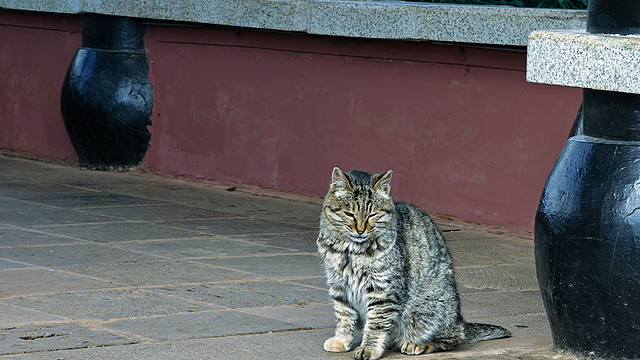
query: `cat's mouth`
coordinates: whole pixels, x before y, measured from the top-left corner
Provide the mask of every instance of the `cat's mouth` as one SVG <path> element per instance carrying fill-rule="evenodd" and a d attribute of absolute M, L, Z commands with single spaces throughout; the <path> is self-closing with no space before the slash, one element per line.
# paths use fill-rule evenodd
<path fill-rule="evenodd" d="M 369 235 L 368 233 L 365 233 L 361 234 L 351 234 L 351 238 L 354 242 L 359 243 L 361 243 L 366 241 L 369 239 Z"/>

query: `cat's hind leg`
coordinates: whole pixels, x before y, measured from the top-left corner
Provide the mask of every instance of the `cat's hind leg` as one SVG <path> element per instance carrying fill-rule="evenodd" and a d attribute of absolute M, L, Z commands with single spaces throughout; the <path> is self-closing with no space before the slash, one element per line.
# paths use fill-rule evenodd
<path fill-rule="evenodd" d="M 431 353 L 438 351 L 442 351 L 453 350 L 458 344 L 445 341 L 443 342 L 438 341 L 436 342 L 430 342 L 418 344 L 408 343 L 403 343 L 400 349 L 402 353 L 409 355 L 415 355 Z"/>
<path fill-rule="evenodd" d="M 402 353 L 409 355 L 417 355 L 425 353 L 430 353 L 435 351 L 436 347 L 435 343 L 429 343 L 415 344 L 407 342 L 403 343 L 400 349 Z"/>

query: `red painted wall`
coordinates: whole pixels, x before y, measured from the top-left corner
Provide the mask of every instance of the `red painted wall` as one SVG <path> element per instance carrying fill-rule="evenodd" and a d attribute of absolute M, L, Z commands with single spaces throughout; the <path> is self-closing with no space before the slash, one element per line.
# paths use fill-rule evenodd
<path fill-rule="evenodd" d="M 152 142 L 144 164 L 160 173 L 173 173 L 228 183 L 251 184 L 288 191 L 324 195 L 333 166 L 379 172 L 394 168 L 393 191 L 395 198 L 415 203 L 430 211 L 457 216 L 466 220 L 511 226 L 515 230 L 532 228 L 537 201 L 548 174 L 563 145 L 581 100 L 581 90 L 525 83 L 525 52 L 411 42 L 350 39 L 198 27 L 150 26 L 147 39 L 154 96 Z M 46 62 L 26 50 L 21 56 L 39 70 L 25 69 L 20 61 L 2 51 L 2 71 L 19 69 L 47 83 L 47 99 L 46 107 L 29 106 L 34 91 L 22 84 L 0 93 L 0 105 L 16 93 L 19 111 L 2 109 L 1 127 L 8 123 L 12 131 L 0 137 L 0 147 L 29 152 L 45 158 L 72 158 L 56 104 L 62 79 L 80 38 L 77 23 L 64 31 L 40 30 L 34 42 L 53 46 Z M 15 27 L 9 50 L 15 54 L 26 35 L 36 30 Z M 61 22 L 60 17 L 50 16 L 48 22 Z M 38 129 L 45 124 L 52 127 L 44 133 Z M 30 123 L 24 131 L 14 124 Z M 39 143 L 50 144 L 44 150 Z"/>
<path fill-rule="evenodd" d="M 27 155 L 47 159 L 73 161 L 78 159 L 67 136 L 60 113 L 60 92 L 66 72 L 76 50 L 81 44 L 81 28 L 78 18 L 63 16 L 50 16 L 24 12 L 12 12 L 0 10 L 0 148 Z"/>

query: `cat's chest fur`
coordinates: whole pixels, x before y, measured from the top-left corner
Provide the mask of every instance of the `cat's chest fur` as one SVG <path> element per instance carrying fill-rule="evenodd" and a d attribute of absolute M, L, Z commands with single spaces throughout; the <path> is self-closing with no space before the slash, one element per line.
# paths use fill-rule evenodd
<path fill-rule="evenodd" d="M 373 294 L 375 295 L 386 290 L 389 279 L 390 271 L 389 266 L 382 261 L 382 257 L 359 254 L 354 254 L 347 251 L 342 253 L 334 253 L 326 259 L 332 270 L 332 282 L 343 290 L 346 297 L 349 303 L 360 315 L 364 319 L 366 319 L 367 308 L 368 302 Z"/>
<path fill-rule="evenodd" d="M 370 274 L 367 268 L 363 262 L 358 256 L 354 259 L 352 255 L 344 254 L 341 262 L 341 266 L 337 269 L 340 274 L 345 293 L 350 304 L 358 311 L 361 316 L 365 316 L 367 307 L 367 289 L 372 288 L 372 283 Z"/>

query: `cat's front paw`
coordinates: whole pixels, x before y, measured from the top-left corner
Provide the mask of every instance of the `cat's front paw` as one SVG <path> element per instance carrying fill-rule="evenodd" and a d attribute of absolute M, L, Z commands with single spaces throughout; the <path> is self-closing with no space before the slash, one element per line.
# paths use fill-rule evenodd
<path fill-rule="evenodd" d="M 324 350 L 330 352 L 346 352 L 349 350 L 350 344 L 347 344 L 346 341 L 337 337 L 333 337 L 325 341 L 324 346 Z"/>
<path fill-rule="evenodd" d="M 382 354 L 383 350 L 372 347 L 361 347 L 363 346 L 356 348 L 355 352 L 354 353 L 354 359 L 357 360 L 374 360 L 379 358 Z"/>

